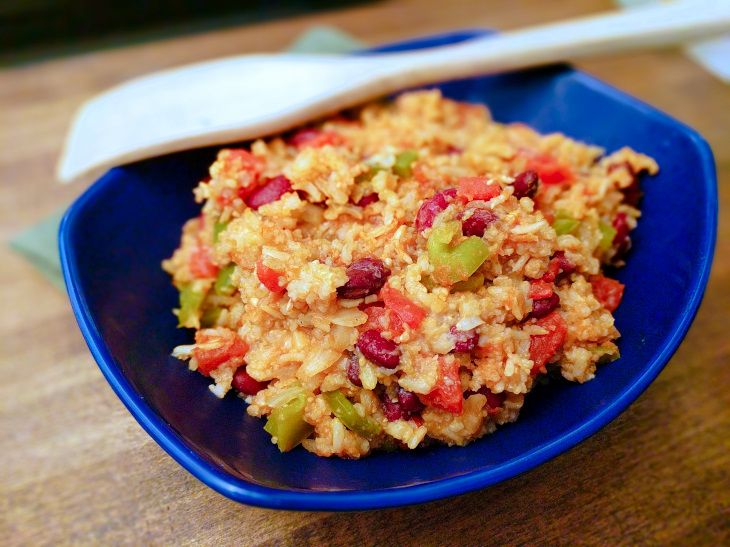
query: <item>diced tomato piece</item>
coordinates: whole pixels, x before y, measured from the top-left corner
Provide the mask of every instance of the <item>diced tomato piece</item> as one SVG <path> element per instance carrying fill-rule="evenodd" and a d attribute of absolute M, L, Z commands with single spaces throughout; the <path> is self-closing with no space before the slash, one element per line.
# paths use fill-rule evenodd
<path fill-rule="evenodd" d="M 425 395 L 419 395 L 420 400 L 428 406 L 448 411 L 457 414 L 463 413 L 463 395 L 461 387 L 461 381 L 459 377 L 459 363 L 454 359 L 447 359 L 441 356 L 438 360 L 440 376 L 433 390 Z"/>
<path fill-rule="evenodd" d="M 457 194 L 464 197 L 469 200 L 482 200 L 487 201 L 499 195 L 502 190 L 501 186 L 495 181 L 490 182 L 490 178 L 482 176 L 477 177 L 459 177 Z"/>
<path fill-rule="evenodd" d="M 425 310 L 409 299 L 397 290 L 386 284 L 380 291 L 380 296 L 384 302 L 386 307 L 394 311 L 400 318 L 404 322 L 412 329 L 417 329 L 427 314 Z"/>
<path fill-rule="evenodd" d="M 364 330 L 376 329 L 380 332 L 388 331 L 394 336 L 400 336 L 405 330 L 403 323 L 400 317 L 391 310 L 381 306 L 368 306 L 364 310 L 368 317 L 368 321 L 363 326 Z"/>
<path fill-rule="evenodd" d="M 259 166 L 262 161 L 261 159 L 255 156 L 248 150 L 242 148 L 240 149 L 225 149 L 221 150 L 219 159 L 222 155 L 229 164 L 237 164 L 242 167 L 251 166 Z"/>
<path fill-rule="evenodd" d="M 618 281 L 599 274 L 592 276 L 589 280 L 592 286 L 594 296 L 607 310 L 611 312 L 615 311 L 621 302 L 625 286 Z"/>
<path fill-rule="evenodd" d="M 256 265 L 256 273 L 259 280 L 267 289 L 276 294 L 281 294 L 286 291 L 286 287 L 280 284 L 280 280 L 283 275 L 282 273 L 263 264 L 260 260 Z"/>
<path fill-rule="evenodd" d="M 549 298 L 553 293 L 553 288 L 552 284 L 542 279 L 534 280 L 530 283 L 529 297 L 534 300 Z"/>
<path fill-rule="evenodd" d="M 232 204 L 237 195 L 237 192 L 230 188 L 226 188 L 228 187 L 222 189 L 220 193 L 216 199 L 217 203 L 223 207 L 228 206 Z"/>
<path fill-rule="evenodd" d="M 559 163 L 555 158 L 548 154 L 529 151 L 525 153 L 527 161 L 526 170 L 535 170 L 538 174 L 541 182 L 545 184 L 559 184 L 572 182 L 576 177 L 570 168 Z"/>
<path fill-rule="evenodd" d="M 334 131 L 326 131 L 316 128 L 302 129 L 292 136 L 290 140 L 290 144 L 300 149 L 309 147 L 314 148 L 319 148 L 327 145 L 338 146 L 347 144 L 347 139 L 340 134 Z"/>
<path fill-rule="evenodd" d="M 552 258 L 549 263 L 547 272 L 542 276 L 541 280 L 546 282 L 551 283 L 555 280 L 560 271 L 561 264 L 560 259 Z"/>
<path fill-rule="evenodd" d="M 531 336 L 530 347 L 530 357 L 533 361 L 533 366 L 531 370 L 531 375 L 536 375 L 540 372 L 545 372 L 545 365 L 549 359 L 553 356 L 564 342 L 567 332 L 567 324 L 559 313 L 555 311 L 546 316 L 541 318 L 536 321 L 536 325 L 548 330 L 547 334 Z"/>
<path fill-rule="evenodd" d="M 475 357 L 480 359 L 487 358 L 491 353 L 493 348 L 492 348 L 491 344 L 488 344 L 484 346 L 477 346 L 473 353 Z"/>
<path fill-rule="evenodd" d="M 252 183 L 243 185 L 236 191 L 236 196 L 243 200 L 245 200 L 258 188 L 257 184 Z M 224 202 L 218 202 L 222 205 L 226 205 L 225 200 L 227 199 L 223 198 Z M 228 204 L 232 203 L 232 199 L 228 198 L 229 202 Z M 258 181 L 258 176 L 256 180 Z"/>
<path fill-rule="evenodd" d="M 214 348 L 205 348 L 198 347 L 194 348 L 192 352 L 198 363 L 198 369 L 204 376 L 209 376 L 211 371 L 215 370 L 221 365 L 234 358 L 245 356 L 249 348 L 246 342 L 233 333 L 228 337 L 220 337 L 221 345 Z M 203 331 L 196 332 L 196 344 L 202 344 L 213 342 L 216 337 L 209 335 Z"/>
<path fill-rule="evenodd" d="M 430 179 L 425 171 L 423 165 L 419 163 L 415 163 L 412 168 L 413 175 L 417 182 L 424 184 L 429 183 Z"/>
<path fill-rule="evenodd" d="M 218 273 L 218 268 L 214 263 L 212 257 L 212 251 L 210 247 L 204 244 L 199 242 L 198 246 L 193 251 L 190 256 L 189 267 L 190 273 L 197 278 L 215 278 Z"/>
<path fill-rule="evenodd" d="M 259 177 L 265 166 L 265 160 L 254 155 L 250 151 L 243 149 L 224 149 L 219 152 L 217 161 L 221 166 L 220 171 L 222 176 L 237 180 L 239 184 L 237 194 L 241 199 L 245 199 L 249 195 L 257 188 Z M 231 200 L 231 196 L 226 195 L 221 198 L 224 205 Z"/>

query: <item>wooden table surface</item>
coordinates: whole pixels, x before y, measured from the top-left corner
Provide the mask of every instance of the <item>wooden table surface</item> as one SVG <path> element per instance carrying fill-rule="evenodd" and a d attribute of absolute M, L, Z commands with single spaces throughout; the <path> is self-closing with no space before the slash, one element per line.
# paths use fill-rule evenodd
<path fill-rule="evenodd" d="M 0 299 L 4 308 L 0 323 L 0 545 L 55 544 L 170 544 L 325 545 L 650 544 L 728 544 L 730 540 L 730 336 L 726 335 L 730 306 L 730 89 L 676 50 L 586 59 L 576 65 L 698 129 L 713 147 L 719 175 L 720 214 L 717 252 L 705 299 L 691 330 L 672 360 L 649 389 L 620 417 L 579 446 L 532 471 L 482 491 L 419 506 L 350 514 L 282 512 L 238 505 L 211 490 L 187 473 L 144 432 L 107 385 L 82 339 L 66 297 L 6 246 L 12 236 L 73 200 L 84 188 L 55 184 L 52 170 L 73 112 L 86 98 L 129 78 L 184 63 L 244 52 L 281 50 L 312 24 L 333 24 L 371 44 L 427 33 L 477 25 L 505 29 L 609 9 L 610 0 L 515 1 L 397 0 L 364 4 L 348 10 L 145 43 L 0 70 Z"/>

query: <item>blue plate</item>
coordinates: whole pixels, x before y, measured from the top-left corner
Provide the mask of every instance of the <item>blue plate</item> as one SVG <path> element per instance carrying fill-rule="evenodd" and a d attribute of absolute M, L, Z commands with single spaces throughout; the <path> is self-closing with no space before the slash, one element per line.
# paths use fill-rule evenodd
<path fill-rule="evenodd" d="M 583 385 L 560 382 L 530 393 L 519 420 L 464 448 L 435 447 L 403 453 L 377 453 L 361 461 L 321 458 L 300 449 L 282 455 L 263 430 L 264 421 L 247 415 L 244 402 L 234 396 L 219 400 L 209 392 L 207 380 L 170 356 L 173 346 L 191 341 L 191 331 L 177 329 L 172 310 L 177 304 L 177 292 L 159 265 L 177 247 L 183 222 L 200 213 L 191 192 L 216 156 L 213 148 L 177 153 L 110 170 L 70 207 L 61 226 L 60 245 L 63 270 L 74 312 L 92 353 L 112 388 L 147 432 L 188 471 L 215 490 L 236 501 L 264 507 L 303 510 L 359 510 L 425 502 L 480 489 L 530 469 L 569 449 L 608 423 L 637 398 L 662 369 L 686 333 L 700 303 L 710 270 L 717 224 L 717 192 L 713 158 L 708 145 L 697 133 L 649 106 L 585 74 L 563 65 L 446 83 L 439 87 L 453 99 L 487 103 L 498 122 L 524 122 L 543 132 L 560 131 L 576 139 L 605 147 L 609 152 L 626 145 L 655 158 L 661 167 L 660 175 L 644 181 L 643 215 L 635 232 L 627 266 L 616 274 L 626 286 L 624 301 L 615 314 L 622 359 L 600 368 L 595 379 Z M 458 42 L 486 32 L 477 30 L 427 38 L 383 49 L 403 50 Z"/>

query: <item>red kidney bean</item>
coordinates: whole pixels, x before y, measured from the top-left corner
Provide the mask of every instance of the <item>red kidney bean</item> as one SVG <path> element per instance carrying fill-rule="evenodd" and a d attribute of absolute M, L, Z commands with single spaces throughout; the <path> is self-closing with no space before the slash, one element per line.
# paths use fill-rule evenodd
<path fill-rule="evenodd" d="M 373 192 L 373 193 L 367 195 L 361 198 L 359 202 L 356 203 L 357 206 L 364 207 L 372 203 L 379 201 L 379 197 L 377 193 Z"/>
<path fill-rule="evenodd" d="M 574 271 L 577 267 L 571 260 L 566 257 L 564 251 L 558 251 L 553 254 L 549 262 L 548 271 L 543 275 L 541 279 L 549 283 L 555 282 L 557 283 Z"/>
<path fill-rule="evenodd" d="M 491 408 L 496 409 L 502 407 L 506 398 L 506 393 L 503 392 L 499 393 L 494 393 L 485 386 L 483 386 L 476 392 L 486 396 L 487 400 L 487 405 Z"/>
<path fill-rule="evenodd" d="M 358 355 L 352 354 L 348 360 L 347 373 L 347 377 L 350 382 L 354 385 L 358 387 L 362 387 L 362 382 L 359 376 L 360 372 L 359 361 Z"/>
<path fill-rule="evenodd" d="M 564 251 L 557 251 L 552 258 L 559 260 L 560 268 L 561 272 L 567 274 L 571 273 L 576 269 L 576 265 L 566 257 Z"/>
<path fill-rule="evenodd" d="M 378 331 L 373 328 L 362 333 L 359 337 L 355 345 L 365 357 L 375 364 L 388 369 L 394 369 L 400 364 L 400 351 L 397 344 L 382 337 Z"/>
<path fill-rule="evenodd" d="M 512 185 L 514 190 L 513 195 L 517 198 L 528 197 L 533 198 L 537 192 L 539 185 L 539 178 L 537 173 L 533 170 L 528 170 L 517 175 Z"/>
<path fill-rule="evenodd" d="M 631 246 L 631 241 L 629 236 L 630 228 L 628 224 L 626 213 L 619 213 L 613 220 L 612 225 L 616 231 L 612 244 L 617 250 L 616 256 L 621 256 L 629 250 Z"/>
<path fill-rule="evenodd" d="M 232 387 L 243 394 L 250 395 L 254 395 L 260 391 L 267 387 L 267 383 L 258 381 L 252 378 L 247 372 L 245 366 L 240 366 L 234 374 L 232 382 Z"/>
<path fill-rule="evenodd" d="M 485 209 L 476 209 L 471 216 L 462 222 L 462 232 L 464 236 L 475 236 L 482 237 L 487 229 L 488 225 L 497 220 L 497 216 L 492 211 Z"/>
<path fill-rule="evenodd" d="M 504 402 L 506 398 L 506 394 L 504 392 L 495 394 L 490 391 L 487 395 L 487 405 L 491 408 L 497 409 L 502 407 Z"/>
<path fill-rule="evenodd" d="M 638 175 L 634 175 L 631 185 L 621 190 L 624 196 L 624 202 L 634 207 L 638 207 L 639 202 L 643 194 L 641 190 L 640 183 Z"/>
<path fill-rule="evenodd" d="M 450 202 L 456 195 L 456 188 L 450 188 L 437 193 L 432 197 L 424 201 L 417 214 L 416 223 L 416 229 L 420 232 L 432 226 L 435 218 L 439 213 L 447 208 Z"/>
<path fill-rule="evenodd" d="M 547 316 L 557 308 L 559 304 L 559 296 L 554 292 L 550 297 L 533 301 L 533 308 L 532 312 L 526 318 L 534 318 L 538 319 Z"/>
<path fill-rule="evenodd" d="M 383 407 L 384 413 L 388 421 L 395 421 L 399 419 L 407 417 L 407 413 L 402 406 L 399 401 L 392 401 L 386 394 L 382 402 L 383 402 Z"/>
<path fill-rule="evenodd" d="M 318 137 L 322 134 L 322 130 L 317 128 L 306 128 L 296 132 L 289 140 L 289 144 L 290 144 L 296 147 L 299 147 Z"/>
<path fill-rule="evenodd" d="M 630 171 L 629 172 L 633 173 L 633 170 L 628 162 L 623 162 L 619 163 L 614 163 L 608 166 L 607 173 L 611 173 L 617 169 L 623 167 Z"/>
<path fill-rule="evenodd" d="M 629 223 L 628 225 L 627 217 L 625 213 L 618 213 L 614 219 L 612 223 L 613 228 L 616 229 L 616 233 L 613 239 L 612 244 L 615 246 L 620 246 L 628 238 L 630 230 Z"/>
<path fill-rule="evenodd" d="M 295 133 L 289 140 L 289 144 L 300 149 L 308 146 L 320 148 L 327 145 L 331 145 L 335 146 L 343 144 L 345 140 L 340 134 L 335 131 L 328 130 L 324 130 L 320 128 L 306 128 Z"/>
<path fill-rule="evenodd" d="M 258 188 L 247 198 L 246 203 L 249 207 L 255 210 L 262 206 L 279 200 L 285 193 L 290 192 L 292 188 L 289 180 L 283 174 L 268 181 L 263 185 Z"/>
<path fill-rule="evenodd" d="M 348 279 L 345 285 L 338 287 L 337 291 L 339 298 L 351 299 L 362 298 L 378 292 L 384 285 L 391 272 L 380 259 L 372 258 L 362 258 L 355 261 L 347 268 L 346 272 Z"/>
<path fill-rule="evenodd" d="M 558 251 L 552 256 L 551 261 L 556 259 L 559 265 L 559 270 L 555 277 L 555 282 L 557 283 L 563 279 L 569 276 L 572 272 L 576 270 L 577 266 L 569 259 L 565 255 L 564 251 Z"/>
<path fill-rule="evenodd" d="M 453 352 L 460 353 L 469 353 L 476 348 L 479 337 L 477 333 L 473 331 L 462 331 L 452 326 L 449 333 L 455 338 L 455 347 Z"/>
<path fill-rule="evenodd" d="M 615 170 L 622 167 L 626 169 L 632 177 L 632 183 L 627 187 L 620 190 L 624 195 L 624 202 L 632 206 L 637 207 L 643 194 L 640 186 L 639 173 L 636 173 L 628 162 L 624 162 L 620 163 L 609 165 L 608 172 L 610 173 Z"/>
<path fill-rule="evenodd" d="M 416 394 L 399 387 L 398 390 L 398 400 L 401 406 L 406 412 L 411 413 L 420 412 L 425 406 L 420 400 Z"/>

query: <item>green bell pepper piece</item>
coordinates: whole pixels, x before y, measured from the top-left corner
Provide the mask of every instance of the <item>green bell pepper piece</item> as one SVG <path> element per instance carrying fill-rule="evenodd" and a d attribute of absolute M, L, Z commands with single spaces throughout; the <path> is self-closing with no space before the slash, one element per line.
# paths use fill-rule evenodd
<path fill-rule="evenodd" d="M 394 174 L 401 178 L 408 178 L 412 176 L 411 164 L 419 157 L 417 151 L 408 149 L 410 150 L 405 150 L 397 155 L 392 170 Z"/>
<path fill-rule="evenodd" d="M 452 221 L 448 222 L 444 222 L 439 224 L 433 228 L 427 242 L 427 247 L 435 246 L 435 248 L 439 250 L 443 247 L 448 247 L 452 240 L 459 232 L 461 228 L 461 223 L 458 221 Z"/>
<path fill-rule="evenodd" d="M 233 294 L 236 288 L 231 279 L 231 275 L 235 267 L 235 263 L 231 263 L 218 271 L 218 275 L 214 284 L 214 292 L 218 295 L 229 296 Z"/>
<path fill-rule="evenodd" d="M 303 411 L 306 404 L 307 395 L 303 388 L 292 389 L 292 396 L 275 406 L 268 418 L 264 430 L 276 438 L 277 446 L 281 452 L 286 452 L 295 447 L 311 434 L 315 428 L 304 420 Z"/>
<path fill-rule="evenodd" d="M 201 289 L 198 283 L 193 282 L 180 286 L 179 300 L 180 306 L 178 316 L 178 327 L 184 327 L 193 328 L 197 327 L 195 320 L 198 316 L 200 308 L 207 292 Z"/>
<path fill-rule="evenodd" d="M 563 235 L 571 233 L 577 228 L 581 221 L 576 220 L 571 214 L 564 210 L 556 210 L 555 214 L 555 218 L 552 224 L 553 229 L 556 231 L 557 235 Z"/>
<path fill-rule="evenodd" d="M 323 393 L 325 399 L 333 414 L 350 430 L 370 440 L 382 430 L 379 425 L 375 420 L 368 416 L 364 416 L 360 415 L 354 406 L 344 395 L 340 390 Z"/>
<path fill-rule="evenodd" d="M 472 276 L 490 254 L 488 246 L 482 239 L 473 235 L 457 246 L 451 246 L 450 243 L 454 236 L 461 231 L 461 224 L 458 220 L 438 224 L 433 230 L 427 241 L 429 259 L 434 268 L 434 278 L 443 285 L 452 285 L 460 281 L 466 281 Z"/>
<path fill-rule="evenodd" d="M 563 235 L 571 233 L 577 228 L 580 223 L 580 221 L 574 219 L 566 218 L 556 218 L 553 223 L 552 226 L 555 231 L 557 235 Z"/>
<path fill-rule="evenodd" d="M 605 252 L 609 250 L 616 235 L 617 231 L 614 227 L 600 219 L 599 224 L 599 229 L 601 233 L 601 239 L 599 245 L 600 249 Z"/>
<path fill-rule="evenodd" d="M 383 171 L 386 169 L 384 167 L 376 165 L 369 165 L 370 169 L 367 171 L 355 177 L 355 183 L 362 183 L 371 181 L 376 174 L 381 171 Z"/>
<path fill-rule="evenodd" d="M 599 355 L 597 362 L 600 365 L 615 361 L 615 360 L 619 359 L 620 355 L 618 349 L 604 346 L 598 346 L 594 347 L 588 348 L 590 352 L 594 354 Z"/>
<path fill-rule="evenodd" d="M 423 276 L 421 279 L 421 283 L 428 291 L 432 291 L 436 286 L 436 284 L 433 279 L 429 276 Z"/>
<path fill-rule="evenodd" d="M 216 222 L 214 226 L 213 233 L 213 242 L 214 244 L 218 242 L 220 233 L 227 227 L 228 223 L 229 222 Z"/>
<path fill-rule="evenodd" d="M 475 273 L 468 279 L 464 281 L 460 281 L 453 285 L 450 291 L 451 293 L 462 292 L 475 292 L 484 285 L 485 278 L 483 274 L 479 273 Z"/>
<path fill-rule="evenodd" d="M 222 309 L 216 306 L 208 309 L 203 313 L 200 319 L 200 324 L 202 328 L 209 328 L 214 326 L 220 316 Z"/>

